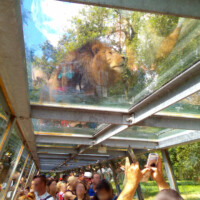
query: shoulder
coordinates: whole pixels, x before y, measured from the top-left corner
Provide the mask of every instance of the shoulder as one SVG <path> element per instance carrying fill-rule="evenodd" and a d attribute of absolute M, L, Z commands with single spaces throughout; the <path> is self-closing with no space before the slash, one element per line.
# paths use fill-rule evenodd
<path fill-rule="evenodd" d="M 67 198 L 71 197 L 72 194 L 71 191 L 66 191 L 64 195 L 65 198 Z"/>

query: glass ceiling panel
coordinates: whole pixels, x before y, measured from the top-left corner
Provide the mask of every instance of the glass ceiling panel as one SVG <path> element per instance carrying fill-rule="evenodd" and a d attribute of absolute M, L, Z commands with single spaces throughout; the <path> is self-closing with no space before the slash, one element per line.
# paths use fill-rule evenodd
<path fill-rule="evenodd" d="M 200 92 L 196 92 L 196 93 L 176 103 L 160 112 L 158 112 L 158 114 L 163 115 L 172 116 L 185 117 L 196 118 L 200 118 Z"/>
<path fill-rule="evenodd" d="M 141 139 L 158 139 L 158 137 L 156 133 L 159 133 L 166 130 L 167 129 L 161 128 L 152 127 L 138 126 L 133 126 L 129 128 L 124 131 L 123 131 L 116 135 L 116 137 L 132 138 Z"/>
<path fill-rule="evenodd" d="M 34 130 L 36 133 L 39 132 L 60 133 L 79 134 L 92 135 L 97 131 L 98 131 L 104 127 L 105 126 L 107 125 L 103 124 L 100 124 L 88 122 L 78 122 L 62 120 L 50 120 L 36 119 L 32 119 L 33 126 Z"/>
<path fill-rule="evenodd" d="M 174 135 L 178 134 L 184 131 L 184 130 L 175 129 L 163 128 L 152 127 L 142 126 L 133 126 L 121 132 L 114 137 L 118 137 L 131 138 L 139 139 L 154 140 L 163 138 Z"/>
<path fill-rule="evenodd" d="M 140 101 L 198 61 L 200 57 L 200 20 L 186 19 L 173 16 L 160 15 L 107 8 L 62 2 L 60 1 L 46 1 L 24 0 L 22 6 L 22 11 L 23 25 L 26 54 L 30 100 L 31 102 L 52 103 L 66 105 L 92 106 L 116 108 L 128 108 L 132 105 Z"/>

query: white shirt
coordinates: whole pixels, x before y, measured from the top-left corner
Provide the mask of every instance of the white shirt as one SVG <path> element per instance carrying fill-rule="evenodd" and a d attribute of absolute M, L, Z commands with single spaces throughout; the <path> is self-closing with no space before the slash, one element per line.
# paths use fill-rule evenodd
<path fill-rule="evenodd" d="M 40 196 L 36 195 L 36 200 L 43 200 L 50 195 L 47 191 L 45 194 L 44 192 L 44 194 Z M 54 200 L 54 198 L 52 197 L 50 197 L 46 200 Z"/>

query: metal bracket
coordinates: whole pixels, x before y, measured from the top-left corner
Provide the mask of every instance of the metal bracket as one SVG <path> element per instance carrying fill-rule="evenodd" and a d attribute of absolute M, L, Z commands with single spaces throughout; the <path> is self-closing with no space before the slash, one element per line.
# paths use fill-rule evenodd
<path fill-rule="evenodd" d="M 134 123 L 135 119 L 135 118 L 134 114 L 130 114 L 132 115 L 126 115 L 122 116 L 126 119 L 124 120 L 130 124 L 130 125 Z"/>

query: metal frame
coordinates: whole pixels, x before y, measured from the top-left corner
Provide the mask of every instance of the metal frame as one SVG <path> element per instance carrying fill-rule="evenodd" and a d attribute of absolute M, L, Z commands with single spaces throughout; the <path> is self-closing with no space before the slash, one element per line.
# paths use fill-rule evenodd
<path fill-rule="evenodd" d="M 27 178 L 25 177 L 29 178 L 27 176 L 30 170 L 29 170 L 31 165 L 33 161 L 32 158 L 31 158 L 29 162 L 28 166 L 25 172 L 24 177 Z M 23 187 L 25 183 L 26 184 L 25 180 L 27 179 L 25 179 L 24 179 L 22 183 L 22 185 Z"/>
<path fill-rule="evenodd" d="M 9 0 L 1 2 L 0 11 L 0 19 L 1 17 L 0 25 L 1 29 L 0 38 L 1 49 L 0 53 L 1 61 L 0 80 L 2 91 L 8 106 L 11 112 L 12 116 L 16 117 L 17 126 L 19 127 L 21 134 L 26 141 L 29 149 L 33 158 L 39 167 L 39 163 L 37 157 L 35 140 L 33 132 L 32 122 L 30 118 L 30 109 L 28 87 L 28 80 L 27 76 L 25 50 L 23 35 L 22 24 L 22 18 L 21 13 L 20 0 Z"/>
<path fill-rule="evenodd" d="M 29 180 L 33 170 L 34 170 L 35 166 L 34 160 L 33 162 L 32 160 L 32 165 L 30 170 L 29 173 L 29 174 L 24 187 L 26 188 L 26 187 L 29 182 Z"/>
<path fill-rule="evenodd" d="M 22 145 L 19 152 L 16 160 L 14 165 L 12 169 L 12 171 L 8 180 L 6 188 L 4 191 L 2 198 L 2 200 L 6 199 L 6 197 L 8 190 L 10 187 L 10 186 L 12 179 L 17 167 L 23 152 L 25 146 L 23 143 Z"/>
<path fill-rule="evenodd" d="M 169 116 L 165 116 L 157 114 L 156 114 L 142 121 L 135 125 L 142 126 L 158 127 L 165 128 L 179 129 L 190 130 L 200 130 L 200 119 L 196 118 L 182 117 Z"/>
<path fill-rule="evenodd" d="M 129 124 L 129 122 L 125 119 L 129 117 L 128 113 L 127 115 L 128 109 L 120 110 L 110 110 L 106 111 L 106 110 L 93 109 L 93 110 L 90 108 L 86 109 L 80 108 L 73 108 L 62 106 L 57 106 L 45 104 L 40 105 L 40 104 L 35 103 L 31 103 L 31 116 L 32 118 L 41 119 L 50 119 L 55 120 L 53 119 L 60 120 L 76 121 L 85 122 L 93 122 L 111 124 Z"/>
<path fill-rule="evenodd" d="M 194 142 L 200 141 L 200 132 L 198 131 L 194 131 L 186 130 L 188 131 L 184 131 L 179 134 L 178 134 L 174 136 L 170 136 L 166 138 L 162 139 L 159 140 L 159 149 L 168 148 L 174 146 L 185 144 L 189 143 Z"/>
<path fill-rule="evenodd" d="M 176 0 L 175 2 L 172 0 L 164 1 L 166 0 L 140 0 L 142 1 L 132 0 L 133 1 L 125 0 L 122 1 L 118 0 L 113 1 L 111 0 L 59 0 L 61 1 L 91 5 L 106 7 L 121 9 L 131 10 L 132 11 L 138 11 L 150 13 L 156 13 L 160 14 L 173 15 L 183 17 L 197 18 L 198 20 L 200 17 L 199 11 L 200 7 L 200 1 L 196 0 L 191 5 L 191 1 L 189 0 Z"/>
<path fill-rule="evenodd" d="M 179 192 L 178 185 L 176 181 L 176 180 L 173 170 L 169 155 L 168 151 L 166 150 L 168 149 L 163 149 L 165 150 L 161 150 L 164 163 L 166 171 L 170 185 L 171 188 Z"/>
<path fill-rule="evenodd" d="M 66 135 L 63 133 L 58 134 L 50 133 L 43 135 L 43 131 L 41 134 L 37 133 L 36 138 L 36 143 L 50 144 L 54 143 L 55 144 L 72 144 L 83 145 L 87 145 L 91 147 L 100 143 L 100 141 L 96 141 L 94 137 L 87 135 L 77 134 Z M 156 149 L 158 145 L 158 144 L 157 140 L 147 139 L 134 138 L 122 137 L 113 137 L 108 139 L 101 143 L 101 145 L 110 147 L 121 148 L 126 148 L 129 146 L 131 146 L 136 149 L 147 149 Z M 81 149 L 82 154 L 87 148 L 85 149 Z M 103 138 L 98 139 L 102 141 Z M 59 146 L 56 148 L 60 148 Z M 38 148 L 40 148 L 39 145 Z M 66 148 L 68 148 L 67 145 Z"/>
<path fill-rule="evenodd" d="M 39 154 L 53 154 L 64 155 L 77 154 L 77 156 L 79 155 L 78 150 L 74 149 L 60 148 L 54 148 L 48 147 L 50 148 L 44 147 L 40 147 L 39 146 L 37 154 L 38 153 Z M 92 156 L 96 157 L 96 155 L 99 155 L 104 157 L 106 156 L 110 157 L 108 156 L 125 156 L 126 154 L 126 152 L 124 151 L 117 151 L 107 150 L 107 153 L 103 154 L 98 153 L 98 150 L 96 149 L 87 149 L 84 153 L 85 155 L 89 155 L 88 154 Z"/>
<path fill-rule="evenodd" d="M 14 200 L 18 187 L 23 174 L 28 160 L 30 155 L 31 154 L 28 154 L 25 161 L 22 169 L 20 175 L 16 184 L 15 189 L 13 192 L 11 200 Z"/>

